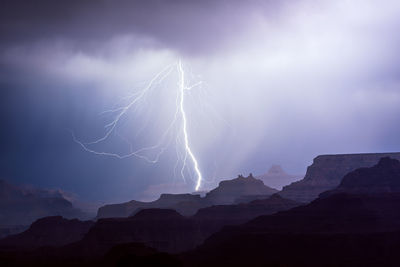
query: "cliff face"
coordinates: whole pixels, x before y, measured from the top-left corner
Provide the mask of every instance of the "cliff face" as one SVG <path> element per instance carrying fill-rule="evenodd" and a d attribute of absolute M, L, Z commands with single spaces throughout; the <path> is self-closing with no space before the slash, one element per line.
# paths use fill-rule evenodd
<path fill-rule="evenodd" d="M 338 188 L 320 195 L 317 199 L 308 204 L 270 215 L 262 215 L 244 224 L 224 228 L 210 237 L 193 251 L 186 254 L 190 262 L 195 262 L 202 266 L 213 265 L 258 266 L 261 261 L 264 265 L 273 266 L 337 266 L 398 266 L 399 261 L 400 233 L 400 161 L 388 158 L 382 158 L 377 165 L 370 168 L 360 168 L 346 175 Z"/>
<path fill-rule="evenodd" d="M 156 201 L 150 202 L 142 202 L 133 200 L 129 202 L 118 204 L 106 205 L 98 209 L 97 218 L 127 217 L 133 215 L 140 210 L 150 208 L 173 209 L 185 216 L 190 216 L 196 213 L 200 208 L 204 208 L 213 205 L 231 204 L 243 202 L 249 202 L 255 199 L 266 198 L 270 196 L 278 191 L 263 184 L 261 180 L 256 179 L 251 175 L 246 178 L 242 176 L 234 179 L 220 182 L 219 186 L 210 192 L 203 198 L 199 195 L 185 194 L 163 194 Z"/>
<path fill-rule="evenodd" d="M 344 176 L 339 186 L 333 190 L 324 192 L 320 194 L 320 197 L 326 197 L 331 195 L 340 193 L 355 194 L 366 194 L 371 195 L 383 193 L 400 193 L 400 161 L 386 157 L 381 159 L 378 164 L 370 168 L 360 168 Z"/>
<path fill-rule="evenodd" d="M 378 163 L 381 158 L 388 157 L 400 160 L 400 153 L 375 153 L 373 154 L 355 154 L 333 155 L 322 155 L 315 158 L 312 165 L 307 168 L 307 172 L 304 179 L 284 187 L 282 191 L 279 194 L 283 197 L 305 203 L 309 202 L 317 198 L 319 194 L 325 191 L 330 190 L 338 186 L 344 176 L 348 173 L 360 168 L 370 167 Z"/>

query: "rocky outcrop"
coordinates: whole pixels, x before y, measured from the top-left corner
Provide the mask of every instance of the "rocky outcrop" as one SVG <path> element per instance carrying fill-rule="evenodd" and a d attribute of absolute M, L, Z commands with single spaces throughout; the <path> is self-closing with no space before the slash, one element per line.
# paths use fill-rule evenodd
<path fill-rule="evenodd" d="M 212 236 L 202 245 L 194 251 L 183 256 L 188 263 L 196 263 L 201 266 L 225 264 L 241 266 L 259 265 L 260 261 L 267 266 L 325 266 L 328 262 L 330 266 L 397 266 L 400 259 L 398 252 L 400 244 L 400 161 L 388 158 L 382 158 L 377 165 L 370 168 L 360 168 L 346 175 L 338 188 L 323 194 L 309 204 L 273 214 L 260 216 L 242 225 L 226 227 Z"/>
<path fill-rule="evenodd" d="M 375 167 L 357 169 L 346 175 L 336 189 L 324 194 L 308 204 L 300 204 L 294 201 L 285 199 L 276 194 L 268 198 L 235 205 L 219 205 L 201 209 L 194 216 L 183 216 L 174 210 L 166 209 L 150 209 L 140 210 L 131 217 L 99 219 L 84 236 L 82 240 L 75 242 L 77 235 L 69 225 L 58 227 L 58 223 L 43 223 L 31 228 L 33 232 L 28 235 L 23 243 L 47 245 L 62 244 L 62 247 L 42 247 L 26 253 L 26 250 L 13 251 L 0 249 L 0 260 L 8 256 L 9 262 L 22 257 L 26 263 L 32 263 L 32 258 L 41 264 L 45 258 L 49 266 L 92 262 L 97 263 L 107 260 L 111 265 L 124 263 L 129 258 L 134 263 L 162 265 L 156 260 L 167 255 L 157 252 L 183 253 L 176 257 L 167 257 L 162 260 L 173 265 L 180 264 L 179 260 L 183 260 L 186 266 L 214 266 L 218 265 L 247 266 L 257 266 L 261 264 L 271 266 L 348 266 L 397 266 L 400 259 L 398 252 L 400 246 L 400 161 L 383 157 Z M 69 243 L 46 242 L 52 235 L 58 240 L 67 240 Z M 68 240 L 69 236 L 75 237 Z"/>
<path fill-rule="evenodd" d="M 343 193 L 352 194 L 366 194 L 370 195 L 384 193 L 400 193 L 400 161 L 387 157 L 381 159 L 378 164 L 370 168 L 361 168 L 349 173 L 350 174 L 345 175 L 338 187 L 332 190 L 321 193 L 319 197 L 326 197 L 335 194 Z"/>
<path fill-rule="evenodd" d="M 127 217 L 133 215 L 137 212 L 142 209 L 156 208 L 163 209 L 173 209 L 185 216 L 190 216 L 196 213 L 199 209 L 215 205 L 242 203 L 239 201 L 249 202 L 255 199 L 266 198 L 279 191 L 266 186 L 265 186 L 261 180 L 256 179 L 251 175 L 246 178 L 241 175 L 237 178 L 220 182 L 218 187 L 208 193 L 203 198 L 199 195 L 195 194 L 163 194 L 156 201 L 150 202 L 143 202 L 132 200 L 132 201 L 119 204 L 106 205 L 98 209 L 97 218 Z"/>
<path fill-rule="evenodd" d="M 173 209 L 177 211 L 181 214 L 186 216 L 193 215 L 199 208 L 207 206 L 207 202 L 201 199 L 200 195 L 186 194 L 162 194 L 158 200 L 151 202 L 145 202 L 137 201 L 133 200 L 128 202 L 117 204 L 106 205 L 99 208 L 97 218 L 108 218 L 127 217 L 133 215 L 137 212 L 142 209 L 156 208 L 163 209 Z"/>
<path fill-rule="evenodd" d="M 206 199 L 211 203 L 220 205 L 223 204 L 232 204 L 238 199 L 243 196 L 258 196 L 263 195 L 267 197 L 279 191 L 267 186 L 260 180 L 254 178 L 251 173 L 248 177 L 244 177 L 241 175 L 234 179 L 220 182 L 218 187 L 206 194 Z"/>
<path fill-rule="evenodd" d="M 256 178 L 261 180 L 265 183 L 264 184 L 268 186 L 276 189 L 281 190 L 283 186 L 285 186 L 291 184 L 291 183 L 301 179 L 305 176 L 303 175 L 293 175 L 286 173 L 280 165 L 272 165 L 268 171 L 267 173 L 257 176 L 256 177 Z"/>
<path fill-rule="evenodd" d="M 77 219 L 68 220 L 60 216 L 44 217 L 36 221 L 30 226 L 28 230 L 16 235 L 12 235 L 0 240 L 0 249 L 14 249 L 18 248 L 31 249 L 46 246 L 61 246 L 81 240 L 93 224 L 93 221 L 81 221 Z"/>
<path fill-rule="evenodd" d="M 295 200 L 301 202 L 307 203 L 318 197 L 319 194 L 325 191 L 333 189 L 339 185 L 342 179 L 346 174 L 359 168 L 370 167 L 378 163 L 381 158 L 385 157 L 389 157 L 400 160 L 400 153 L 376 153 L 374 154 L 354 154 L 332 155 L 322 155 L 315 158 L 312 165 L 308 167 L 305 177 L 301 180 L 284 187 L 283 190 L 279 193 L 282 197 Z"/>

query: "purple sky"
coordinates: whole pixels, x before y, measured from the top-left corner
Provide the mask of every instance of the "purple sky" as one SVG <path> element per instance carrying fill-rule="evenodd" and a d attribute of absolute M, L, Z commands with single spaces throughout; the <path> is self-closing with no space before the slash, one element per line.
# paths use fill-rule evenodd
<path fill-rule="evenodd" d="M 314 157 L 321 154 L 400 151 L 400 85 L 399 81 L 400 5 L 397 1 L 346 1 L 210 1 L 61 1 L 39 0 L 35 1 L 2 1 L 0 11 L 0 80 L 1 92 L 0 177 L 18 183 L 28 183 L 40 186 L 63 188 L 90 200 L 118 201 L 146 197 L 164 187 L 168 191 L 193 191 L 193 183 L 189 178 L 185 185 L 183 180 L 173 175 L 174 147 L 167 151 L 158 164 L 150 165 L 136 158 L 119 160 L 93 155 L 84 151 L 73 142 L 67 129 L 73 129 L 80 138 L 88 141 L 103 135 L 105 122 L 98 114 L 115 106 L 121 98 L 135 91 L 165 66 L 181 58 L 194 80 L 205 81 L 201 89 L 191 92 L 187 105 L 191 143 L 206 179 L 205 188 L 213 186 L 219 180 L 250 172 L 257 174 L 266 172 L 271 164 L 278 163 L 291 173 L 303 173 Z M 168 118 L 169 99 L 168 93 L 176 84 L 173 78 L 164 85 L 163 94 L 152 95 L 142 112 L 124 122 L 123 134 L 134 146 L 140 147 L 145 140 L 136 134 L 136 130 L 145 129 L 146 137 L 157 139 L 161 133 L 160 127 Z M 121 151 L 126 148 L 116 140 L 103 147 L 111 151 Z"/>

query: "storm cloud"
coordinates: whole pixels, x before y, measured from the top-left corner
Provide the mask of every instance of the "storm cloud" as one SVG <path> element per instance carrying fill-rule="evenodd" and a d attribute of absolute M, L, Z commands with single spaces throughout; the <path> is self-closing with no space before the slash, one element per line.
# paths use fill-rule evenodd
<path fill-rule="evenodd" d="M 156 165 L 150 165 L 134 158 L 119 160 L 95 156 L 84 151 L 72 141 L 68 129 L 74 129 L 82 139 L 89 140 L 102 134 L 104 123 L 98 115 L 132 92 L 165 66 L 181 59 L 197 79 L 206 82 L 201 92 L 193 91 L 189 105 L 191 141 L 207 181 L 204 187 L 210 187 L 220 180 L 248 172 L 259 173 L 266 171 L 271 164 L 280 163 L 291 173 L 302 173 L 315 155 L 327 153 L 382 152 L 399 150 L 400 76 L 399 46 L 400 6 L 396 1 L 306 1 L 154 1 L 2 1 L 0 11 L 0 61 L 2 146 L 0 175 L 6 179 L 50 187 L 62 187 L 89 199 L 126 200 L 139 196 L 161 184 L 171 191 L 175 182 L 181 190 L 183 181 L 173 175 L 173 149 Z M 159 124 L 166 119 L 166 113 L 152 109 L 152 114 L 131 121 L 127 131 L 146 125 L 148 131 L 157 136 Z M 167 103 L 167 97 L 155 96 L 151 103 L 155 106 Z M 125 149 L 115 143 L 106 149 Z M 139 141 L 132 138 L 133 145 L 140 145 Z M 187 188 L 193 187 L 189 178 Z"/>
<path fill-rule="evenodd" d="M 268 14 L 274 15 L 287 1 L 282 1 L 278 4 L 273 1 L 228 1 L 224 0 L 212 1 L 186 1 L 182 0 L 162 1 L 157 0 L 143 1 L 131 1 L 127 0 L 111 1 L 106 0 L 96 1 L 91 0 L 77 1 L 79 0 L 57 2 L 48 0 L 34 1 L 3 1 L 1 13 L 1 27 L 0 31 L 4 42 L 18 43 L 44 39 L 59 38 L 72 39 L 81 43 L 97 41 L 101 42 L 118 35 L 136 35 L 153 40 L 158 46 L 176 49 L 189 53 L 196 53 L 209 52 L 222 47 L 233 36 L 250 27 L 254 14 L 262 9 L 261 15 Z"/>

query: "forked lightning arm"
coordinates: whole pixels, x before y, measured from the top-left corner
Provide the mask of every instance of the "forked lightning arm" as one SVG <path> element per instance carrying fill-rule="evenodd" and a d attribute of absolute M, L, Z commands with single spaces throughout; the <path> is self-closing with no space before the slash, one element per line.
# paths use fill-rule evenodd
<path fill-rule="evenodd" d="M 188 167 L 187 164 L 188 157 L 192 163 L 193 170 L 196 175 L 196 181 L 195 190 L 198 191 L 201 187 L 203 178 L 199 166 L 199 164 L 192 150 L 189 141 L 188 126 L 188 120 L 185 109 L 185 91 L 189 90 L 201 84 L 201 82 L 188 86 L 185 79 L 185 72 L 181 61 L 178 61 L 177 63 L 170 65 L 165 68 L 151 79 L 144 89 L 128 97 L 130 100 L 127 105 L 102 112 L 107 113 L 116 114 L 113 120 L 105 126 L 106 132 L 102 137 L 94 141 L 85 143 L 77 139 L 72 132 L 73 140 L 86 151 L 97 155 L 101 155 L 119 158 L 122 159 L 134 156 L 145 160 L 150 163 L 157 163 L 161 155 L 166 149 L 170 143 L 166 140 L 175 126 L 179 121 L 179 117 L 181 117 L 181 133 L 183 136 L 183 146 L 184 152 L 181 173 L 183 179 L 184 177 L 184 170 Z M 115 132 L 118 125 L 122 117 L 131 109 L 148 95 L 148 93 L 154 89 L 156 85 L 161 84 L 165 78 L 171 74 L 176 67 L 179 77 L 175 112 L 172 120 L 162 135 L 158 143 L 148 147 L 144 147 L 130 152 L 126 154 L 122 154 L 99 151 L 90 148 L 89 146 L 101 143 L 109 138 L 112 133 Z M 157 151 L 155 157 L 150 158 L 143 154 L 145 151 Z M 177 133 L 176 142 L 179 143 L 178 141 L 179 133 Z"/>

